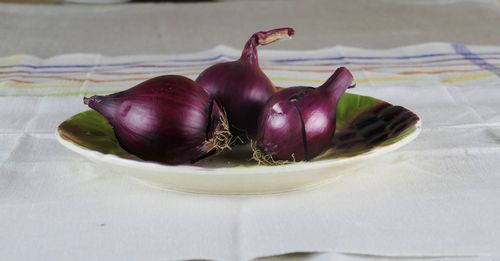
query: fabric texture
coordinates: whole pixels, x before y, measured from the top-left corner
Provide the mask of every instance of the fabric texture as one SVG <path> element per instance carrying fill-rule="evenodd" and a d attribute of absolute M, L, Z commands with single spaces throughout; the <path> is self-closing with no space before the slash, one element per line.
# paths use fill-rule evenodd
<path fill-rule="evenodd" d="M 371 50 L 339 46 L 318 50 L 298 51 L 260 50 L 260 65 L 275 84 L 284 87 L 297 85 L 318 86 L 339 66 L 346 66 L 353 72 L 357 86 L 349 92 L 375 97 L 410 109 L 421 117 L 423 124 L 421 136 L 407 146 L 368 162 L 352 173 L 314 190 L 272 195 L 252 196 L 199 195 L 162 190 L 108 171 L 61 146 L 55 138 L 55 130 L 60 122 L 88 108 L 81 102 L 84 95 L 111 93 L 128 88 L 144 80 L 162 74 L 180 74 L 193 78 L 212 63 L 236 59 L 240 50 L 222 46 L 198 53 L 171 55 L 136 55 L 109 57 L 96 54 L 67 54 L 44 59 L 22 54 L 0 58 L 0 254 L 1 260 L 183 260 L 187 259 L 246 260 L 290 253 L 309 252 L 301 256 L 310 260 L 419 260 L 495 260 L 500 254 L 500 56 L 500 47 L 467 45 L 456 43 L 428 43 L 385 50 Z M 293 260 L 300 257 L 284 256 L 282 260 Z"/>

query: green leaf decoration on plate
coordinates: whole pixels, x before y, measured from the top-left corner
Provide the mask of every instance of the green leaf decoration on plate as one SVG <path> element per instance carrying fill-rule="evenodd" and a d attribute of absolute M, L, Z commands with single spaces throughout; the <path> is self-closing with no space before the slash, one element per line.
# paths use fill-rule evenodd
<path fill-rule="evenodd" d="M 393 105 L 378 99 L 367 96 L 345 93 L 342 97 L 337 107 L 337 129 L 332 142 L 332 149 L 317 157 L 313 161 L 345 157 L 349 157 L 369 151 L 377 147 L 392 144 L 402 139 L 416 130 L 419 119 L 417 115 L 403 107 Z M 119 157 L 140 161 L 140 159 L 121 148 L 114 134 L 112 126 L 99 113 L 89 110 L 78 114 L 60 124 L 58 128 L 59 135 L 64 139 L 85 148 L 107 154 L 113 154 Z M 252 155 L 250 146 L 239 146 L 231 150 L 227 150 L 219 154 L 207 157 L 194 165 L 205 167 L 222 167 L 253 166 L 258 164 L 254 161 L 250 160 Z"/>
<path fill-rule="evenodd" d="M 117 156 L 129 159 L 139 159 L 135 156 L 134 156 L 123 149 L 119 144 L 116 138 L 112 127 L 102 115 L 92 110 L 89 110 L 75 115 L 70 118 L 59 125 L 58 130 L 61 137 L 72 142 L 88 149 L 97 151 L 106 154 L 113 154 Z"/>

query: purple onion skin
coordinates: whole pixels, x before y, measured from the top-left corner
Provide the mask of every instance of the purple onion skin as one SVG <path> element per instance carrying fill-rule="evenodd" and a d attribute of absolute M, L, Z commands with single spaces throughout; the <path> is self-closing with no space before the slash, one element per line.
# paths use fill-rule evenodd
<path fill-rule="evenodd" d="M 276 90 L 272 83 L 259 68 L 248 63 L 239 61 L 223 63 L 217 64 L 204 71 L 197 80 L 197 81 L 209 94 L 220 102 L 225 110 L 231 127 L 231 132 L 235 135 L 244 137 L 245 135 L 254 136 L 256 131 L 257 120 L 265 102 Z"/>
<path fill-rule="evenodd" d="M 226 112 L 231 129 L 231 133 L 245 140 L 247 136 L 254 137 L 256 133 L 257 121 L 263 106 L 270 96 L 277 91 L 274 85 L 259 67 L 257 49 L 257 45 L 264 45 L 286 37 L 291 38 L 295 32 L 292 28 L 279 28 L 264 32 L 257 32 L 248 40 L 242 52 L 240 59 L 235 61 L 220 63 L 214 65 L 204 70 L 195 81 L 211 96 L 218 100 Z"/>
<path fill-rule="evenodd" d="M 184 164 L 193 162 L 205 155 L 213 149 L 213 144 L 209 141 L 215 136 L 215 131 L 221 128 L 221 120 L 225 116 L 218 104 L 214 101 L 193 81 L 183 76 L 167 75 L 150 79 L 124 91 L 105 96 L 94 96 L 83 99 L 87 105 L 104 116 L 113 127 L 118 141 L 124 149 L 144 160 L 170 164 Z"/>
<path fill-rule="evenodd" d="M 270 155 L 274 161 L 308 161 L 329 149 L 335 132 L 336 116 L 336 106 L 342 95 L 352 84 L 353 76 L 346 68 L 341 67 L 322 85 L 317 88 L 309 87 L 292 87 L 284 89 L 274 94 L 265 105 L 259 120 L 256 147 L 266 155 Z"/>

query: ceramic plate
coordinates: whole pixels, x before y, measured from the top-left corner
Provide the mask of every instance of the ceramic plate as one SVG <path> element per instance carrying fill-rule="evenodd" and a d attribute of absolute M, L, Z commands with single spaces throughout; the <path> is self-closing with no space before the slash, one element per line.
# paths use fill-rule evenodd
<path fill-rule="evenodd" d="M 75 115 L 58 126 L 56 134 L 60 143 L 71 150 L 84 156 L 108 169 L 112 169 L 124 175 L 129 175 L 162 188 L 199 193 L 228 194 L 253 194 L 276 193 L 302 189 L 326 183 L 341 175 L 346 174 L 369 158 L 395 150 L 415 139 L 421 131 L 421 121 L 416 114 L 401 106 L 396 106 L 372 97 L 346 93 L 339 102 L 337 112 L 337 129 L 331 149 L 310 162 L 299 162 L 278 166 L 262 166 L 251 160 L 252 153 L 249 146 L 241 146 L 214 156 L 209 157 L 193 165 L 172 166 L 143 161 L 122 149 L 116 139 L 112 128 L 102 116 L 92 109 Z"/>

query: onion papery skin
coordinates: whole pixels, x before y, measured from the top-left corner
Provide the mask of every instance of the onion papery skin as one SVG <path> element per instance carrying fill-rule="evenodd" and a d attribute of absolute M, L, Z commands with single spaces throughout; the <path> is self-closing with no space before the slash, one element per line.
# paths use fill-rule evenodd
<path fill-rule="evenodd" d="M 302 86 L 286 88 L 276 93 L 266 102 L 259 120 L 256 141 L 256 149 L 260 152 L 254 155 L 259 155 L 256 160 L 267 164 L 280 163 L 288 161 L 309 161 L 330 148 L 336 125 L 336 105 L 347 88 L 351 87 L 353 76 L 346 68 L 341 67 L 322 85 L 316 88 Z M 268 160 L 263 160 L 265 155 Z"/>
<path fill-rule="evenodd" d="M 263 106 L 270 96 L 277 91 L 273 84 L 261 70 L 261 69 L 244 62 L 238 61 L 217 64 L 204 71 L 198 78 L 197 81 L 209 94 L 222 104 L 228 118 L 231 128 L 231 133 L 244 139 L 248 136 L 253 137 L 256 131 L 257 121 Z"/>
<path fill-rule="evenodd" d="M 84 98 L 84 103 L 104 116 L 113 127 L 117 140 L 124 149 L 144 160 L 176 165 L 191 163 L 205 156 L 217 146 L 214 141 L 218 132 L 224 128 L 225 115 L 217 102 L 212 99 L 193 81 L 186 77 L 175 75 L 166 75 L 153 78 L 124 91 L 104 96 L 93 96 L 89 98 Z"/>
<path fill-rule="evenodd" d="M 232 134 L 237 136 L 245 142 L 249 140 L 247 138 L 255 136 L 257 127 L 257 121 L 264 105 L 271 95 L 277 91 L 274 85 L 261 69 L 258 62 L 257 46 L 261 45 L 265 45 L 283 38 L 291 38 L 295 31 L 291 28 L 278 28 L 268 31 L 255 33 L 247 42 L 243 50 L 239 60 L 227 62 L 219 63 L 205 69 L 198 77 L 196 81 L 209 95 L 219 101 L 221 105 L 227 114 Z"/>

